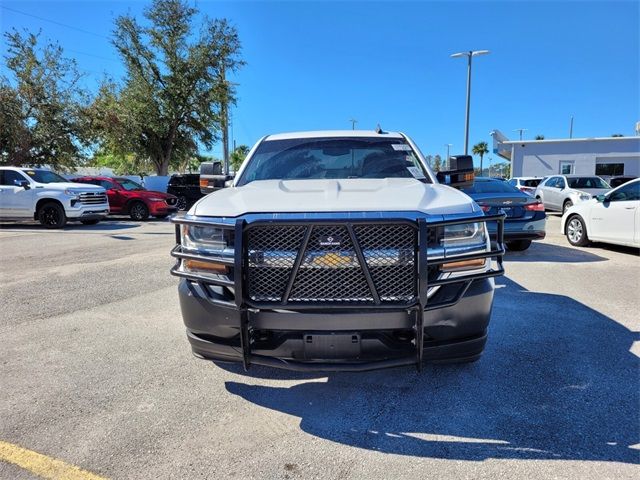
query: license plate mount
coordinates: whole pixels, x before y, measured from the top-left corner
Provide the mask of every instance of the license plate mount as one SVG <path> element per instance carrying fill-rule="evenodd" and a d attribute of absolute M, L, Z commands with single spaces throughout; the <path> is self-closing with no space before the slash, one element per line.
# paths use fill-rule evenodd
<path fill-rule="evenodd" d="M 306 359 L 322 359 L 359 358 L 361 351 L 361 338 L 360 334 L 356 332 L 344 333 L 306 333 L 303 335 L 304 347 L 304 355 Z"/>

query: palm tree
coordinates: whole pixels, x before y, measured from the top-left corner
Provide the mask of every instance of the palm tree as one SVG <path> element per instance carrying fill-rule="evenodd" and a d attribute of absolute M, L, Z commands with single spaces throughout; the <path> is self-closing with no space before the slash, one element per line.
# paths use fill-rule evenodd
<path fill-rule="evenodd" d="M 480 157 L 480 170 L 482 176 L 483 168 L 483 156 L 489 152 L 487 143 L 485 142 L 480 142 L 475 145 L 474 145 L 472 149 L 472 153 L 475 155 L 479 155 Z"/>

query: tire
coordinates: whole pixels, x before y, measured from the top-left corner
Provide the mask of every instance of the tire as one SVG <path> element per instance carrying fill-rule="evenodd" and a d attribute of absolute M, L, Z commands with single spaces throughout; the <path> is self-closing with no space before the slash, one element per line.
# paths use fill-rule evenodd
<path fill-rule="evenodd" d="M 522 251 L 527 250 L 530 246 L 532 242 L 531 240 L 513 240 L 515 241 L 510 241 L 506 242 L 506 245 L 509 251 Z"/>
<path fill-rule="evenodd" d="M 573 206 L 573 202 L 570 200 L 566 200 L 563 205 L 562 213 L 565 214 L 567 210 Z"/>
<path fill-rule="evenodd" d="M 187 200 L 185 196 L 181 195 L 182 196 L 178 196 L 176 206 L 179 211 L 183 211 L 188 209 L 188 204 Z"/>
<path fill-rule="evenodd" d="M 149 209 L 143 202 L 137 201 L 132 203 L 129 209 L 129 215 L 132 220 L 139 221 L 143 221 L 148 219 L 149 215 Z"/>
<path fill-rule="evenodd" d="M 565 232 L 568 240 L 571 245 L 576 246 L 585 246 L 589 244 L 586 226 L 584 220 L 578 215 L 573 215 L 568 219 Z"/>
<path fill-rule="evenodd" d="M 64 227 L 67 221 L 67 218 L 63 207 L 58 202 L 46 202 L 39 208 L 37 216 L 40 223 L 47 229 L 59 229 Z"/>
<path fill-rule="evenodd" d="M 98 221 L 100 220 L 94 219 L 92 220 L 83 220 L 80 222 L 84 225 L 95 225 L 100 222 Z"/>

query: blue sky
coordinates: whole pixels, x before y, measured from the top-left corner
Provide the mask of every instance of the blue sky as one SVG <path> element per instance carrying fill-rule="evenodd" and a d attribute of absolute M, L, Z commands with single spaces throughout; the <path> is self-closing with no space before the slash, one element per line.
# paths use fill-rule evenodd
<path fill-rule="evenodd" d="M 542 133 L 547 138 L 567 138 L 570 119 L 574 115 L 574 137 L 608 136 L 614 133 L 633 135 L 635 122 L 640 121 L 640 2 L 480 2 L 246 2 L 189 1 L 209 17 L 226 17 L 238 28 L 247 65 L 234 77 L 238 85 L 238 103 L 233 112 L 233 135 L 237 143 L 251 145 L 263 135 L 286 131 L 351 128 L 350 118 L 358 119 L 357 128 L 372 129 L 379 123 L 385 130 L 401 130 L 413 137 L 425 154 L 446 153 L 445 143 L 452 143 L 451 154 L 463 152 L 466 75 L 466 60 L 449 58 L 451 53 L 472 49 L 489 49 L 491 54 L 474 59 L 473 70 L 470 145 L 486 140 L 491 145 L 490 130 L 499 129 L 512 138 L 517 138 L 516 128 L 526 128 L 525 139 Z M 126 12 L 139 16 L 147 2 L 127 1 L 2 1 L 0 11 L 2 32 L 12 28 L 42 29 L 42 37 L 58 41 L 86 74 L 85 84 L 94 90 L 104 71 L 118 79 L 124 72 L 109 39 L 115 17 Z M 219 155 L 222 149 L 217 145 L 211 153 Z"/>

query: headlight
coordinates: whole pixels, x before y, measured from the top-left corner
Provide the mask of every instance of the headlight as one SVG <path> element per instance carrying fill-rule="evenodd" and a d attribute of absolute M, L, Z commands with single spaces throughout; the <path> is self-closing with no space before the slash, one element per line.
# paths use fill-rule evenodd
<path fill-rule="evenodd" d="M 217 227 L 213 227 L 196 225 L 182 225 L 181 242 L 184 249 L 190 251 L 201 252 L 211 254 L 221 254 L 228 246 L 228 230 Z"/>
<path fill-rule="evenodd" d="M 227 258 L 233 258 L 233 240 L 231 236 L 234 231 L 213 226 L 191 225 L 182 225 L 181 230 L 181 243 L 183 251 L 187 252 L 195 253 L 202 257 L 210 255 L 214 258 L 210 260 L 191 258 L 182 260 L 182 270 L 186 272 L 190 272 L 195 274 L 208 276 L 212 275 L 223 275 L 227 274 L 229 269 L 224 263 L 216 262 L 214 257 Z"/>
<path fill-rule="evenodd" d="M 480 253 L 484 253 L 490 251 L 490 242 L 485 222 L 475 222 L 473 223 L 461 224 L 445 226 L 443 237 L 441 241 L 444 257 L 454 259 L 459 256 Z M 441 270 L 447 272 L 483 268 L 487 262 L 485 258 L 478 259 L 449 262 L 441 265 Z"/>
<path fill-rule="evenodd" d="M 589 194 L 583 193 L 578 195 L 580 200 L 585 201 L 591 199 L 591 195 Z"/>
<path fill-rule="evenodd" d="M 444 248 L 444 253 L 445 257 L 473 253 L 478 253 L 484 251 L 488 251 L 489 245 L 485 221 L 472 223 L 444 226 L 444 234 L 441 243 Z"/>
<path fill-rule="evenodd" d="M 71 189 L 66 189 L 65 191 L 64 189 L 64 194 L 70 196 L 80 196 L 81 192 L 82 193 L 84 192 L 82 191 Z"/>
<path fill-rule="evenodd" d="M 148 199 L 150 200 L 148 201 L 157 202 L 162 202 L 166 201 L 162 198 L 152 197 Z"/>

